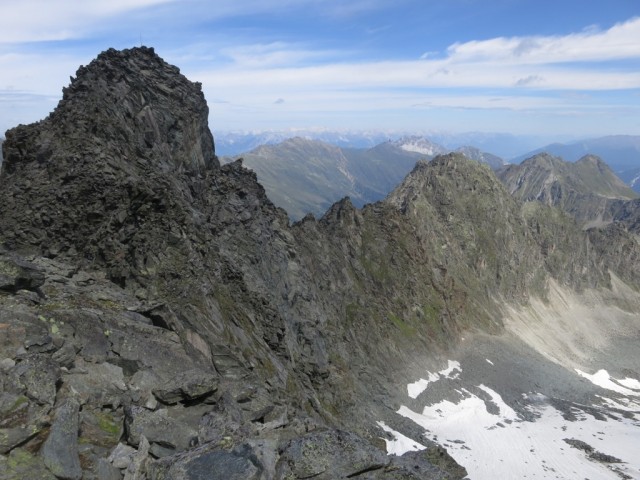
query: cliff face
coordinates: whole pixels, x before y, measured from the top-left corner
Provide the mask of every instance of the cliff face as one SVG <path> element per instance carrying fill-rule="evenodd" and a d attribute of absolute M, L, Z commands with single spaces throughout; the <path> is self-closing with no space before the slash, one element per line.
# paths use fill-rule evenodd
<path fill-rule="evenodd" d="M 118 464 L 151 478 L 197 478 L 198 469 L 231 468 L 220 478 L 337 478 L 369 475 L 362 478 L 445 478 L 446 473 L 429 462 L 429 455 L 389 458 L 376 446 L 384 435 L 373 420 L 396 408 L 397 384 L 456 344 L 465 330 L 500 332 L 503 305 L 525 303 L 530 295 L 544 296 L 549 277 L 573 289 L 608 288 L 614 253 L 605 261 L 595 255 L 588 237 L 566 216 L 542 206 L 525 205 L 512 198 L 488 168 L 457 155 L 441 156 L 429 164 L 421 163 L 387 199 L 359 210 L 347 199 L 338 202 L 319 220 L 309 216 L 290 227 L 286 213 L 272 205 L 253 173 L 237 162 L 220 167 L 216 159 L 202 91 L 147 48 L 118 51 L 109 50 L 78 72 L 56 110 L 45 121 L 7 131 L 0 185 L 0 325 L 7 333 L 0 354 L 2 360 L 0 410 L 0 446 L 13 462 L 0 461 L 0 474 L 20 476 L 26 472 L 52 472 L 60 478 L 100 477 L 100 468 L 118 476 Z M 452 461 L 440 464 L 454 478 L 465 475 Z M 638 286 L 635 270 L 624 278 Z"/>

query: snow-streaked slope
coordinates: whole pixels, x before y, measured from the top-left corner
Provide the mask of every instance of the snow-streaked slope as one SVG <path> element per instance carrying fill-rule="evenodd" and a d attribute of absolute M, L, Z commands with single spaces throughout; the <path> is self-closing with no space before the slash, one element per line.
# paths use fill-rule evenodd
<path fill-rule="evenodd" d="M 422 427 L 424 442 L 435 441 L 446 447 L 455 460 L 466 468 L 470 479 L 521 478 L 595 479 L 640 478 L 640 456 L 637 449 L 640 444 L 640 410 L 621 412 L 616 401 L 600 402 L 591 406 L 572 404 L 568 409 L 557 407 L 553 399 L 538 393 L 522 392 L 519 412 L 507 404 L 499 392 L 479 382 L 473 389 L 459 388 L 451 384 L 451 398 L 425 405 L 421 410 L 402 405 L 396 413 Z M 378 424 L 393 438 L 386 440 L 389 454 L 399 455 L 406 452 L 425 448 L 422 444 L 382 423 Z M 456 382 L 457 378 L 441 374 L 444 370 L 437 373 L 426 373 L 432 380 L 425 388 L 425 394 L 439 382 Z M 572 445 L 585 445 L 593 449 L 590 453 Z M 602 384 L 605 375 L 600 373 L 592 377 Z M 631 385 L 636 385 L 637 379 L 629 378 L 622 380 Z M 459 363 L 449 361 L 449 365 L 456 363 L 458 373 L 463 373 Z M 483 368 L 493 367 L 487 361 Z"/>
<path fill-rule="evenodd" d="M 440 145 L 432 142 L 428 139 L 424 137 L 414 136 L 404 137 L 394 142 L 394 145 L 405 151 L 418 153 L 430 157 L 446 153 L 448 150 Z"/>
<path fill-rule="evenodd" d="M 469 479 L 477 480 L 501 478 L 550 479 L 640 479 L 640 314 L 640 296 L 612 275 L 610 291 L 597 292 L 586 289 L 579 294 L 551 281 L 544 300 L 532 298 L 527 304 L 519 307 L 505 307 L 504 332 L 499 335 L 466 334 L 461 343 L 439 367 L 414 372 L 414 380 L 408 378 L 406 396 L 383 420 L 388 429 L 380 433 L 386 437 L 389 454 L 400 454 L 435 442 L 445 447 L 450 455 L 467 470 Z"/>

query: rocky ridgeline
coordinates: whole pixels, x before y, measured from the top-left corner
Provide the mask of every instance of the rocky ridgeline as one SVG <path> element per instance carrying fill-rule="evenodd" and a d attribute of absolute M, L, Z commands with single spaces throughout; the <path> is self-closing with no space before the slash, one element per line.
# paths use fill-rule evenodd
<path fill-rule="evenodd" d="M 218 166 L 202 91 L 147 48 L 105 52 L 78 72 L 55 111 L 45 121 L 7 131 L 0 188 L 0 478 L 124 479 L 461 478 L 466 474 L 442 448 L 416 436 L 429 449 L 399 457 L 387 457 L 377 420 L 394 418 L 407 381 L 453 347 L 465 330 L 500 331 L 503 302 L 524 303 L 532 293 L 543 297 L 549 276 L 574 289 L 609 287 L 609 269 L 620 267 L 617 251 L 603 240 L 594 243 L 569 217 L 542 205 L 524 204 L 512 198 L 488 168 L 454 153 L 419 165 L 386 200 L 357 210 L 347 198 L 337 203 L 320 219 L 309 216 L 290 227 L 286 213 L 271 203 L 254 175 L 238 162 Z M 639 283 L 633 267 L 623 277 L 634 286 Z"/>
<path fill-rule="evenodd" d="M 621 181 L 601 158 L 593 155 L 586 155 L 575 163 L 569 162 L 542 152 L 516 165 L 510 165 L 501 170 L 498 175 L 510 192 L 515 196 L 525 201 L 535 200 L 550 206 L 557 206 L 575 218 L 580 224 L 590 226 L 602 226 L 616 219 L 616 211 L 629 200 L 636 198 L 637 194 Z"/>

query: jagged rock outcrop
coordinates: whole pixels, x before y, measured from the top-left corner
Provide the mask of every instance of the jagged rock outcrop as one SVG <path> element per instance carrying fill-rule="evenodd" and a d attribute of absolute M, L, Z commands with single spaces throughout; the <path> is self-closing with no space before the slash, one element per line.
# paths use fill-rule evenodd
<path fill-rule="evenodd" d="M 120 51 L 109 50 L 78 72 L 57 108 L 45 121 L 7 131 L 0 184 L 0 281 L 0 429 L 24 429 L 30 433 L 16 443 L 2 440 L 17 433 L 0 431 L 0 476 L 13 479 L 27 471 L 64 478 L 77 478 L 76 447 L 83 478 L 196 479 L 210 471 L 226 472 L 224 478 L 364 478 L 461 478 L 465 471 L 447 460 L 440 469 L 423 454 L 390 459 L 380 447 L 385 434 L 373 421 L 397 409 L 397 386 L 415 369 L 444 353 L 466 330 L 500 331 L 503 303 L 525 303 L 531 295 L 543 296 L 549 277 L 570 288 L 608 288 L 615 255 L 597 257 L 589 237 L 565 214 L 540 205 L 524 204 L 510 196 L 488 168 L 454 153 L 419 165 L 386 200 L 357 210 L 347 198 L 335 204 L 318 221 L 311 215 L 290 227 L 286 213 L 271 203 L 254 175 L 238 161 L 219 167 L 207 121 L 207 110 L 201 90 L 146 47 Z M 72 443 L 66 457 L 57 449 L 62 440 Z M 638 275 L 630 269 L 624 278 L 637 287 Z"/>
<path fill-rule="evenodd" d="M 512 194 L 525 201 L 536 200 L 550 206 L 557 206 L 571 215 L 580 223 L 587 226 L 602 226 L 612 221 L 614 216 L 613 211 L 621 203 L 636 198 L 637 194 L 624 184 L 600 158 L 593 155 L 586 155 L 573 164 L 545 153 L 541 153 L 530 158 L 518 165 L 509 165 L 497 174 Z"/>

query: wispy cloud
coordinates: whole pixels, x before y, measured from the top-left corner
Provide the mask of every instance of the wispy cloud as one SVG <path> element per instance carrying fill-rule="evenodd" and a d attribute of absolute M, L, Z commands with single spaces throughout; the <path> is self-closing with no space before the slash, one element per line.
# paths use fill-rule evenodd
<path fill-rule="evenodd" d="M 89 1 L 67 0 L 22 0 L 13 2 L 3 2 L 0 17 L 0 43 L 11 43 L 55 41 L 79 38 L 92 31 L 93 24 L 106 20 L 111 17 L 132 11 L 171 2 L 176 0 L 93 0 Z"/>
<path fill-rule="evenodd" d="M 220 53 L 230 59 L 233 65 L 244 69 L 261 68 L 269 68 L 295 65 L 300 67 L 311 63 L 315 63 L 344 54 L 336 51 L 327 51 L 308 49 L 300 46 L 288 44 L 284 42 L 272 42 L 274 43 L 262 44 L 236 45 L 236 46 L 222 48 Z"/>
<path fill-rule="evenodd" d="M 163 0 L 24 0 L 3 3 L 0 19 L 0 87 L 3 106 L 17 112 L 10 121 L 42 118 L 50 110 L 52 101 L 80 64 L 86 64 L 96 53 L 95 48 L 127 46 L 137 42 L 142 29 L 153 25 L 154 39 L 170 38 L 179 30 L 183 36 L 155 46 L 160 54 L 193 80 L 201 81 L 212 106 L 212 116 L 239 123 L 263 116 L 265 124 L 277 110 L 278 121 L 294 123 L 312 118 L 325 119 L 332 125 L 331 114 L 345 121 L 351 113 L 362 118 L 380 113 L 379 119 L 407 117 L 408 122 L 437 110 L 440 116 L 445 109 L 462 110 L 574 115 L 578 112 L 606 112 L 624 115 L 639 102 L 632 92 L 640 90 L 640 16 L 604 29 L 592 27 L 566 35 L 503 36 L 441 45 L 425 45 L 423 56 L 413 50 L 414 59 L 395 47 L 361 55 L 363 46 L 327 35 L 321 38 L 297 35 L 296 29 L 284 33 L 272 26 L 262 30 L 262 16 L 269 16 L 277 26 L 304 10 L 306 20 L 323 17 L 324 25 L 341 26 L 344 30 L 365 32 L 367 45 L 377 45 L 396 19 L 393 15 L 366 16 L 390 6 L 386 0 L 243 0 L 193 1 Z M 628 105 L 608 105 L 598 99 L 601 92 L 625 92 Z M 383 25 L 382 29 L 367 30 L 367 25 Z M 357 28 L 344 19 L 356 18 Z M 77 39 L 92 39 L 90 46 Z M 128 43 L 121 35 L 128 30 Z M 38 106 L 32 99 L 44 99 Z"/>
<path fill-rule="evenodd" d="M 519 88 L 584 90 L 625 89 L 640 88 L 640 70 L 614 67 L 602 69 L 600 63 L 615 60 L 640 59 L 640 17 L 600 32 L 591 30 L 566 36 L 501 38 L 451 45 L 445 58 L 433 58 L 429 55 L 414 61 L 386 61 L 353 63 L 335 62 L 307 65 L 301 61 L 314 58 L 314 52 L 295 49 L 287 50 L 285 44 L 245 47 L 233 51 L 234 64 L 232 68 L 222 68 L 209 72 L 204 71 L 199 74 L 210 86 L 223 88 L 227 85 L 250 85 L 259 74 L 261 87 L 332 89 L 353 88 Z"/>
<path fill-rule="evenodd" d="M 513 64 L 536 64 L 540 65 L 569 62 L 588 62 L 640 58 L 640 16 L 618 24 L 605 31 L 600 31 L 592 27 L 582 32 L 563 36 L 500 37 L 481 41 L 473 41 L 451 45 L 448 50 L 449 58 L 455 62 L 497 62 Z"/>

